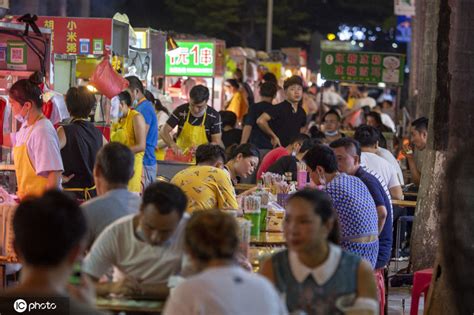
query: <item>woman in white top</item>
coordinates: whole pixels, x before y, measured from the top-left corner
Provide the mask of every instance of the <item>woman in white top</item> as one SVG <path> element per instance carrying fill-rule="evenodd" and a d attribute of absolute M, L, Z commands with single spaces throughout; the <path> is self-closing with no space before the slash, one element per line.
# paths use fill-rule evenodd
<path fill-rule="evenodd" d="M 245 271 L 235 263 L 235 256 L 239 246 L 238 229 L 235 219 L 230 215 L 217 210 L 195 212 L 188 223 L 185 232 L 185 243 L 187 251 L 194 266 L 200 273 L 188 279 L 173 290 L 165 306 L 163 315 L 222 314 L 244 315 L 253 314 L 288 314 L 276 291 L 272 284 L 262 276 Z"/>
<path fill-rule="evenodd" d="M 309 314 L 341 314 L 350 308 L 367 311 L 360 314 L 378 314 L 377 293 L 372 268 L 368 262 L 353 254 L 342 250 L 339 246 L 335 245 L 339 239 L 336 218 L 331 199 L 325 192 L 311 189 L 306 189 L 297 192 L 290 197 L 287 204 L 284 231 L 288 249 L 277 253 L 264 263 L 261 271 L 277 288 L 285 297 L 289 312 Z"/>
<path fill-rule="evenodd" d="M 61 175 L 63 171 L 63 165 L 60 153 L 58 136 L 51 122 L 43 115 L 42 110 L 43 102 L 42 97 L 42 93 L 39 87 L 28 79 L 22 79 L 13 84 L 9 91 L 9 99 L 15 118 L 22 124 L 19 131 L 10 135 L 5 135 L 3 140 L 3 145 L 8 146 L 13 146 L 13 153 L 18 192 L 17 193 L 18 197 L 22 199 L 27 196 L 40 196 L 48 189 L 57 189 L 61 187 Z"/>

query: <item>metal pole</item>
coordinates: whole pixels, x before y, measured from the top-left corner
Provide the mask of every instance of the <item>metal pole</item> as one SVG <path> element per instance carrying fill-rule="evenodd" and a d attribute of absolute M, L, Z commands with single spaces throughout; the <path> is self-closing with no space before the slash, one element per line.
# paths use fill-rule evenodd
<path fill-rule="evenodd" d="M 266 49 L 267 53 L 270 53 L 272 49 L 272 34 L 273 14 L 273 0 L 267 0 L 267 16 L 266 35 Z"/>

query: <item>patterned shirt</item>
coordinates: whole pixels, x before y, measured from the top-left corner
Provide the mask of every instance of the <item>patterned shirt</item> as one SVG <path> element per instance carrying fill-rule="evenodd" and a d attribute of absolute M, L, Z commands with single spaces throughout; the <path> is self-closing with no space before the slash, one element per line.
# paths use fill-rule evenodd
<path fill-rule="evenodd" d="M 187 212 L 191 213 L 196 210 L 215 209 L 238 209 L 238 205 L 233 187 L 230 178 L 224 170 L 210 166 L 192 166 L 181 171 L 174 176 L 171 182 L 181 188 L 185 193 L 188 198 Z"/>
<path fill-rule="evenodd" d="M 333 204 L 338 216 L 342 241 L 341 246 L 345 249 L 358 255 L 368 260 L 374 268 L 377 259 L 378 251 L 378 240 L 371 243 L 357 243 L 350 240 L 367 236 L 378 235 L 378 219 L 376 207 L 373 199 L 364 183 L 356 177 L 345 174 L 338 174 L 327 186 L 326 191 L 332 197 Z"/>

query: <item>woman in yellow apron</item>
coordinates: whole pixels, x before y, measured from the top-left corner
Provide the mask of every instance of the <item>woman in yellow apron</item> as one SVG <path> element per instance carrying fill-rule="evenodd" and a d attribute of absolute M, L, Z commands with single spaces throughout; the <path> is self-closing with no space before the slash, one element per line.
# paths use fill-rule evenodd
<path fill-rule="evenodd" d="M 59 141 L 55 130 L 50 121 L 43 116 L 42 111 L 42 107 L 43 103 L 41 90 L 33 83 L 27 79 L 23 79 L 16 82 L 11 88 L 9 92 L 9 99 L 14 116 L 22 125 L 19 131 L 11 135 L 5 135 L 3 144 L 6 146 L 13 146 L 14 163 L 17 182 L 17 196 L 22 199 L 28 196 L 40 196 L 48 189 L 56 189 L 60 188 L 61 176 L 63 168 L 59 147 Z"/>
<path fill-rule="evenodd" d="M 132 178 L 129 182 L 128 189 L 133 192 L 141 193 L 142 191 L 141 179 L 143 170 L 143 160 L 146 143 L 146 125 L 143 116 L 137 111 L 131 108 L 132 104 L 131 97 L 127 91 L 123 91 L 118 96 L 120 101 L 119 112 L 119 121 L 111 126 L 111 141 L 115 142 L 119 142 L 129 147 L 135 155 L 134 170 L 134 174 Z"/>

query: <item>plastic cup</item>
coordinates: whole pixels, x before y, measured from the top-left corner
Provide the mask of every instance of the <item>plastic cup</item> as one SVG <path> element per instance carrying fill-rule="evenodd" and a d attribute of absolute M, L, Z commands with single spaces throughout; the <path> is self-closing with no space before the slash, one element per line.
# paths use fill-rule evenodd
<path fill-rule="evenodd" d="M 244 214 L 244 218 L 250 221 L 251 223 L 251 233 L 250 231 L 251 236 L 259 236 L 260 232 L 260 223 L 261 211 L 259 210 L 255 211 L 246 211 Z"/>

